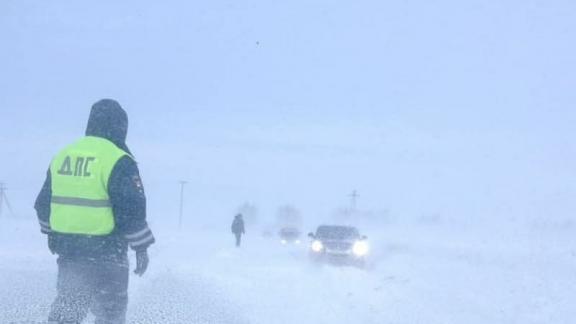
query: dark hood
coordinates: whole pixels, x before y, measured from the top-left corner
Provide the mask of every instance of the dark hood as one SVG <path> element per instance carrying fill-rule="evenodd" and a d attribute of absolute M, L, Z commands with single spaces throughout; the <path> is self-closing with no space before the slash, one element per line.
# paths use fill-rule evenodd
<path fill-rule="evenodd" d="M 130 154 L 131 153 L 126 144 L 126 140 L 128 127 L 128 118 L 126 113 L 117 101 L 109 99 L 102 99 L 94 104 L 92 107 L 86 131 L 86 135 L 104 138 L 109 140 L 121 149 Z"/>

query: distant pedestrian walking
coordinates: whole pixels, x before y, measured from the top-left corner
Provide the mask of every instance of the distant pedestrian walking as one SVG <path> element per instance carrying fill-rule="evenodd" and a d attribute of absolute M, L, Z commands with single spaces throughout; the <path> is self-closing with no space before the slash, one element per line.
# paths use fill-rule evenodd
<path fill-rule="evenodd" d="M 241 237 L 245 232 L 244 222 L 243 219 L 242 214 L 237 214 L 234 219 L 231 226 L 231 230 L 234 235 L 235 233 L 236 241 L 236 247 L 240 247 L 241 241 Z"/>

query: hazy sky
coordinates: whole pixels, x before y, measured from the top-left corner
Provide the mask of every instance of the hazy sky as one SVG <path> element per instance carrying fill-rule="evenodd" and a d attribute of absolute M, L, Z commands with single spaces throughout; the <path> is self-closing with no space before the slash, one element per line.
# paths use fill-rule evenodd
<path fill-rule="evenodd" d="M 0 180 L 7 182 L 15 212 L 32 216 L 31 207 L 50 160 L 59 148 L 83 134 L 91 104 L 102 97 L 116 98 L 130 114 L 129 145 L 139 161 L 149 199 L 150 217 L 156 221 L 176 219 L 180 178 L 189 181 L 187 210 L 190 218 L 229 218 L 241 202 L 254 201 L 265 215 L 273 213 L 278 205 L 292 202 L 309 218 L 322 217 L 348 203 L 347 196 L 354 188 L 360 192 L 359 206 L 366 209 L 388 209 L 399 217 L 438 213 L 456 218 L 499 217 L 573 217 L 576 207 L 576 148 L 574 144 L 576 116 L 576 1 L 423 1 L 261 1 L 100 1 L 94 7 L 78 1 L 39 1 L 7 0 L 0 2 L 0 146 Z"/>

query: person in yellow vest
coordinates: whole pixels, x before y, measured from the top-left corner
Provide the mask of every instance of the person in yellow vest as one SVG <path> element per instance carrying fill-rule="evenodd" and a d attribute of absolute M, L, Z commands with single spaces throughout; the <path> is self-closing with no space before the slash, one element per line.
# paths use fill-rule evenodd
<path fill-rule="evenodd" d="M 134 250 L 136 255 L 136 266 L 134 273 L 141 276 L 146 271 L 149 261 L 147 249 L 155 240 L 146 220 L 146 200 L 137 165 L 125 142 L 128 125 L 127 114 L 115 100 L 103 99 L 92 106 L 85 136 L 62 150 L 53 158 L 43 186 L 36 200 L 35 207 L 42 232 L 48 236 L 48 246 L 51 252 L 58 255 L 57 295 L 52 305 L 48 318 L 48 323 L 81 323 L 90 311 L 95 315 L 95 324 L 125 324 L 129 272 L 128 247 Z"/>

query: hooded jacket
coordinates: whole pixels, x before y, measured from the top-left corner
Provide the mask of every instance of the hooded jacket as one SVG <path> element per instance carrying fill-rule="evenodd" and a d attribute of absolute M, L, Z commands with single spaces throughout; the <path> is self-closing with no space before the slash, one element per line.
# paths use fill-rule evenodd
<path fill-rule="evenodd" d="M 245 232 L 244 223 L 243 219 L 241 215 L 236 215 L 233 222 L 231 226 L 231 232 L 237 235 L 244 234 Z"/>
<path fill-rule="evenodd" d="M 128 245 L 135 250 L 145 249 L 155 241 L 154 237 L 146 222 L 146 198 L 136 162 L 130 156 L 123 156 L 115 165 L 110 176 L 108 184 L 108 190 L 114 216 L 115 228 L 111 234 L 104 236 L 95 236 L 72 234 L 53 233 L 50 227 L 51 176 L 49 170 L 43 186 L 36 200 L 35 206 L 42 233 L 49 235 L 49 246 L 51 251 L 61 256 L 70 258 L 111 259 L 117 261 L 126 262 L 127 249 Z M 91 111 L 86 130 L 86 136 L 92 136 L 107 139 L 129 154 L 131 153 L 126 144 L 128 124 L 127 114 L 115 100 L 103 99 L 93 105 Z"/>

